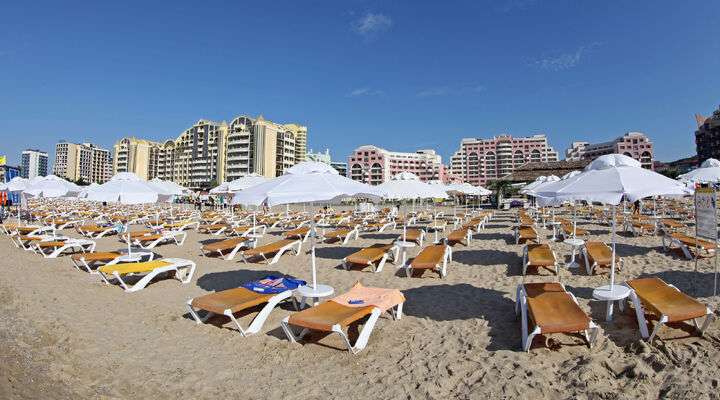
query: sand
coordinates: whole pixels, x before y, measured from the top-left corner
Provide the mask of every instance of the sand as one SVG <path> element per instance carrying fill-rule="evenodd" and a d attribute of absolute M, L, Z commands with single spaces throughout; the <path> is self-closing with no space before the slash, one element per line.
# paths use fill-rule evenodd
<path fill-rule="evenodd" d="M 406 296 L 405 315 L 401 320 L 380 319 L 366 349 L 357 356 L 345 351 L 338 335 L 312 336 L 308 343 L 290 344 L 280 328 L 280 320 L 294 311 L 289 304 L 273 311 L 260 334 L 244 338 L 228 325 L 196 325 L 185 309 L 187 299 L 210 292 L 235 287 L 243 282 L 279 272 L 310 280 L 309 255 L 286 255 L 274 266 L 200 257 L 200 242 L 214 238 L 191 231 L 184 246 L 167 245 L 156 248 L 158 256 L 192 258 L 199 266 L 191 283 L 182 286 L 177 280 L 159 280 L 138 293 L 125 293 L 118 287 L 103 285 L 97 277 L 74 269 L 68 256 L 49 260 L 16 248 L 7 237 L 0 237 L 0 398 L 279 398 L 302 399 L 325 398 L 579 398 L 626 399 L 647 398 L 718 398 L 720 355 L 717 323 L 713 324 L 702 339 L 687 325 L 666 326 L 652 346 L 641 340 L 632 309 L 617 310 L 613 322 L 605 322 L 605 303 L 592 301 L 592 288 L 608 283 L 607 275 L 587 276 L 584 271 L 561 268 L 561 279 L 602 329 L 595 347 L 590 350 L 580 336 L 558 334 L 536 340 L 530 352 L 520 351 L 520 324 L 513 311 L 516 286 L 521 282 L 521 245 L 515 245 L 509 229 L 513 222 L 510 212 L 500 212 L 468 247 L 457 246 L 445 280 L 427 272 L 422 278 L 407 278 L 389 263 L 381 273 L 340 269 L 340 259 L 366 245 L 392 240 L 398 233 L 367 233 L 347 245 L 321 244 L 318 248 L 318 280 L 343 292 L 359 281 L 366 285 L 401 289 Z M 716 309 L 718 300 L 712 297 L 712 267 L 706 260 L 695 273 L 694 263 L 660 248 L 660 237 L 631 237 L 621 233 L 616 250 L 626 261 L 619 279 L 649 275 L 661 277 Z M 122 248 L 116 237 L 99 239 L 97 252 Z M 609 227 L 581 223 L 597 237 L 609 241 Z M 569 259 L 570 248 L 562 243 L 551 244 L 558 255 Z M 548 272 L 526 277 L 525 281 L 553 281 Z M 239 319 L 247 326 L 252 314 Z M 261 243 L 276 239 L 269 233 Z M 551 232 L 540 230 L 547 239 Z"/>

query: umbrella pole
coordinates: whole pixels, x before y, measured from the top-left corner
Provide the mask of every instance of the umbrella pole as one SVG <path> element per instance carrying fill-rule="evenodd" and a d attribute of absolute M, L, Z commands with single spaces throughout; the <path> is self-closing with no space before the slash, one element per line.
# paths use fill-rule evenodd
<path fill-rule="evenodd" d="M 612 222 L 612 249 L 611 272 L 611 278 L 610 289 L 612 292 L 614 288 L 615 272 L 616 247 L 616 236 L 615 238 L 616 230 L 616 207 L 617 206 L 613 205 Z"/>

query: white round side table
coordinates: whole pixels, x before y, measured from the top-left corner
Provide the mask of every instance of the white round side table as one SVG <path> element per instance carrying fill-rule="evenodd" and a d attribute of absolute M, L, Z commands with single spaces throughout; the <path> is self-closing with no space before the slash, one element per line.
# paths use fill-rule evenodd
<path fill-rule="evenodd" d="M 317 284 L 316 287 L 312 287 L 312 285 L 307 285 L 301 286 L 296 289 L 296 293 L 301 296 L 300 307 L 303 308 L 307 305 L 306 300 L 311 298 L 313 302 L 313 306 L 318 304 L 320 298 L 328 297 L 334 294 L 334 288 L 327 285 Z"/>
<path fill-rule="evenodd" d="M 576 254 L 579 249 L 584 245 L 585 241 L 581 239 L 575 238 L 567 239 L 562 243 L 569 244 L 572 248 L 571 258 L 571 262 L 567 266 L 567 268 L 574 269 L 579 267 L 579 263 L 576 260 Z"/>
<path fill-rule="evenodd" d="M 602 301 L 607 301 L 607 310 L 606 321 L 612 321 L 613 307 L 615 301 L 619 301 L 619 308 L 622 312 L 623 308 L 623 300 L 627 298 L 631 293 L 631 289 L 623 285 L 615 284 L 611 289 L 610 285 L 601 286 L 593 290 L 593 298 Z"/>

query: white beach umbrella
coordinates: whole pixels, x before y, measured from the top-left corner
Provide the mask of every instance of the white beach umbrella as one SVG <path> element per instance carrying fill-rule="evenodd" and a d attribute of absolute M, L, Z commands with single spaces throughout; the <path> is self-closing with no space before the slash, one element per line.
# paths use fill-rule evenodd
<path fill-rule="evenodd" d="M 53 175 L 49 175 L 33 181 L 28 184 L 22 192 L 27 195 L 35 197 L 54 198 L 65 196 L 70 196 L 75 195 L 80 192 L 81 188 L 75 184 Z"/>
<path fill-rule="evenodd" d="M 267 182 L 269 179 L 263 176 L 258 174 L 253 173 L 227 183 L 227 189 L 231 192 L 235 192 L 248 189 L 259 184 Z"/>
<path fill-rule="evenodd" d="M 83 187 L 77 195 L 78 198 L 82 200 L 87 200 L 88 194 L 95 189 L 100 186 L 100 185 L 94 182 L 89 185 L 84 187 Z"/>
<path fill-rule="evenodd" d="M 17 192 L 25 190 L 25 189 L 29 183 L 29 180 L 18 176 L 11 179 L 7 184 L 7 190 L 11 192 Z"/>
<path fill-rule="evenodd" d="M 233 198 L 231 203 L 258 206 L 265 203 L 269 206 L 287 204 L 329 201 L 340 197 L 355 196 L 363 196 L 380 197 L 378 192 L 375 188 L 339 175 L 338 171 L 327 164 L 318 162 L 306 161 L 298 164 L 288 169 L 285 174 L 236 193 Z M 313 288 L 317 288 L 315 253 L 315 241 L 314 234 L 311 251 L 312 275 Z M 313 221 L 312 230 L 315 231 L 315 225 Z"/>
<path fill-rule="evenodd" d="M 381 192 L 374 187 L 355 181 L 340 175 L 335 169 L 325 163 L 306 161 L 289 168 L 284 175 L 272 179 L 239 192 L 235 193 L 231 203 L 258 206 L 264 204 L 271 206 L 286 204 L 326 201 L 342 197 L 365 195 L 372 197 L 381 197 Z"/>
<path fill-rule="evenodd" d="M 684 186 L 679 182 L 647 169 L 642 168 L 640 162 L 624 155 L 618 154 L 611 154 L 598 157 L 589 164 L 582 173 L 566 179 L 544 185 L 536 194 L 540 205 L 559 205 L 566 201 L 580 201 L 597 202 L 613 205 L 612 236 L 612 246 L 611 289 L 614 284 L 615 258 L 615 231 L 616 227 L 615 214 L 616 207 L 625 196 L 632 202 L 646 197 L 662 195 L 684 195 L 686 191 Z"/>
<path fill-rule="evenodd" d="M 222 182 L 222 183 L 214 188 L 210 189 L 209 192 L 211 194 L 221 194 L 230 193 L 228 186 L 229 182 Z"/>
<path fill-rule="evenodd" d="M 125 204 L 135 204 L 154 203 L 158 201 L 160 195 L 154 186 L 143 180 L 133 173 L 127 172 L 123 172 L 115 175 L 107 182 L 100 185 L 88 193 L 88 200 L 103 202 L 111 202 Z"/>
<path fill-rule="evenodd" d="M 709 158 L 703 162 L 699 168 L 679 176 L 678 179 L 684 182 L 693 183 L 715 183 L 720 182 L 720 161 L 713 158 Z"/>
<path fill-rule="evenodd" d="M 159 178 L 154 178 L 148 182 L 150 185 L 157 189 L 160 194 L 171 196 L 179 196 L 184 193 L 183 188 L 173 182 L 163 180 Z"/>
<path fill-rule="evenodd" d="M 539 176 L 532 182 L 531 183 L 524 186 L 519 190 L 519 193 L 524 194 L 529 194 L 531 190 L 532 190 L 539 185 L 545 182 L 547 178 L 546 176 Z"/>
<path fill-rule="evenodd" d="M 448 197 L 443 185 L 431 185 L 421 181 L 415 174 L 408 172 L 402 172 L 392 177 L 390 180 L 377 186 L 378 191 L 382 193 L 382 197 L 392 200 L 420 199 L 435 198 L 446 199 Z"/>

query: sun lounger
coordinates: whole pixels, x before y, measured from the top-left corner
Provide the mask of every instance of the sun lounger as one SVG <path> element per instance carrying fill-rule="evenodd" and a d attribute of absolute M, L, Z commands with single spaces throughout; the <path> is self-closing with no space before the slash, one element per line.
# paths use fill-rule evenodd
<path fill-rule="evenodd" d="M 333 241 L 342 242 L 343 245 L 347 244 L 354 235 L 355 240 L 357 240 L 359 236 L 359 229 L 357 226 L 353 228 L 346 227 L 340 228 L 327 232 L 323 235 L 323 239 L 327 242 L 328 241 Z"/>
<path fill-rule="evenodd" d="M 291 315 L 283 319 L 281 325 L 288 339 L 294 343 L 301 339 L 311 330 L 332 333 L 336 333 L 341 336 L 348 350 L 355 354 L 363 350 L 367 345 L 370 336 L 378 319 L 384 311 L 388 311 L 396 321 L 402 318 L 402 309 L 405 299 L 403 295 L 398 290 L 364 287 L 358 284 L 346 294 Z M 349 326 L 367 317 L 368 318 L 359 334 L 355 344 L 351 343 L 346 331 Z M 361 299 L 363 304 L 350 304 L 347 299 Z M 293 327 L 303 328 L 298 335 L 293 331 Z M 363 297 L 370 292 L 367 300 Z M 373 299 L 382 298 L 380 302 Z"/>
<path fill-rule="evenodd" d="M 676 232 L 674 233 L 665 233 L 662 238 L 662 245 L 664 250 L 672 249 L 676 246 L 681 249 L 686 258 L 691 260 L 702 257 L 711 257 L 715 255 L 717 247 L 717 244 L 708 240 L 696 238 L 683 233 Z"/>
<path fill-rule="evenodd" d="M 199 225 L 197 231 L 201 233 L 216 235 L 216 236 L 221 234 L 226 230 L 230 228 L 230 225 L 226 224 L 210 224 L 208 225 Z"/>
<path fill-rule="evenodd" d="M 381 233 L 388 229 L 396 229 L 396 221 L 374 221 L 372 222 L 367 222 L 363 227 L 363 231 L 376 231 Z"/>
<path fill-rule="evenodd" d="M 413 242 L 417 244 L 422 247 L 425 236 L 425 231 L 418 229 L 405 229 L 405 241 L 409 242 Z M 397 240 L 403 241 L 403 234 L 401 233 Z"/>
<path fill-rule="evenodd" d="M 516 244 L 520 244 L 521 241 L 524 241 L 526 243 L 532 242 L 536 243 L 540 240 L 537 232 L 533 226 L 525 225 L 519 225 L 521 226 L 514 227 Z"/>
<path fill-rule="evenodd" d="M 127 263 L 101 266 L 97 270 L 102 280 L 107 284 L 111 284 L 111 280 L 116 280 L 126 292 L 135 292 L 141 290 L 147 286 L 151 280 L 161 274 L 168 273 L 174 273 L 174 277 L 179 280 L 184 284 L 190 282 L 196 268 L 196 264 L 190 260 L 175 258 L 167 258 L 158 260 L 134 263 Z M 134 275 L 144 275 L 141 279 L 132 286 L 128 286 L 123 277 L 131 276 Z"/>
<path fill-rule="evenodd" d="M 251 248 L 256 244 L 256 240 L 243 237 L 235 237 L 201 246 L 201 250 L 204 256 L 213 255 L 217 255 L 224 258 L 226 260 L 232 260 L 239 251 L 244 248 Z"/>
<path fill-rule="evenodd" d="M 572 222 L 561 222 L 560 237 L 561 235 L 562 240 L 568 239 L 573 237 L 573 230 L 576 237 L 581 237 L 586 236 L 590 233 L 586 229 L 578 228 L 576 224 L 574 228 Z"/>
<path fill-rule="evenodd" d="M 96 242 L 88 239 L 71 239 L 64 241 L 56 241 L 52 240 L 46 241 L 37 241 L 32 244 L 32 250 L 46 258 L 56 258 L 67 251 L 76 252 L 80 251 L 84 253 L 88 252 L 93 253 L 96 246 Z"/>
<path fill-rule="evenodd" d="M 181 231 L 194 228 L 197 229 L 201 224 L 197 221 L 185 220 L 187 221 L 183 221 L 172 223 L 167 223 L 163 224 L 163 228 L 170 230 Z"/>
<path fill-rule="evenodd" d="M 381 244 L 377 243 L 360 250 L 344 258 L 342 266 L 347 270 L 349 270 L 351 266 L 355 265 L 364 267 L 373 266 L 373 272 L 377 273 L 381 272 L 386 261 L 392 256 L 391 263 L 396 261 L 398 254 L 398 248 L 392 244 Z"/>
<path fill-rule="evenodd" d="M 52 240 L 51 237 L 39 236 L 30 236 L 14 234 L 10 237 L 12 241 L 17 247 L 27 251 L 33 251 L 33 243 L 45 240 L 45 241 Z"/>
<path fill-rule="evenodd" d="M 286 239 L 296 239 L 301 240 L 305 242 L 309 236 L 311 231 L 310 227 L 304 226 L 287 231 L 282 234 Z"/>
<path fill-rule="evenodd" d="M 632 289 L 630 298 L 634 305 L 641 335 L 651 343 L 664 324 L 691 320 L 701 336 L 715 317 L 711 309 L 693 298 L 683 293 L 673 286 L 656 277 L 629 280 L 624 284 Z M 653 330 L 652 334 L 648 336 L 648 331 L 645 313 L 655 314 L 659 319 Z M 698 324 L 697 319 L 704 316 L 705 320 L 702 326 Z"/>
<path fill-rule="evenodd" d="M 288 251 L 294 251 L 297 256 L 301 252 L 302 240 L 284 239 L 250 249 L 238 251 L 245 263 L 254 258 L 261 257 L 266 262 L 268 262 L 267 256 L 274 255 L 274 256 L 268 264 L 270 265 L 275 264 L 284 253 Z"/>
<path fill-rule="evenodd" d="M 421 271 L 428 270 L 433 270 L 439 273 L 440 277 L 443 278 L 447 275 L 447 264 L 452 261 L 452 251 L 451 247 L 445 244 L 437 244 L 425 247 L 409 264 L 405 265 L 405 272 L 407 277 L 411 277 L 414 270 Z"/>
<path fill-rule="evenodd" d="M 244 225 L 242 226 L 237 226 L 225 232 L 227 236 L 242 236 L 246 237 L 249 235 L 255 235 L 264 236 L 266 232 L 267 227 L 264 225 L 255 225 L 254 227 L 251 225 Z"/>
<path fill-rule="evenodd" d="M 187 236 L 187 233 L 183 231 L 167 231 L 160 233 L 151 235 L 141 236 L 133 240 L 134 244 L 144 249 L 152 249 L 161 244 L 165 244 L 173 242 L 178 246 L 182 246 Z M 179 236 L 181 239 L 177 240 Z"/>
<path fill-rule="evenodd" d="M 518 286 L 517 290 L 515 312 L 521 316 L 522 349 L 529 352 L 534 337 L 539 334 L 566 333 L 582 332 L 590 348 L 594 344 L 599 330 L 597 326 L 591 319 L 580 307 L 574 295 L 566 291 L 563 285 L 559 283 L 526 283 Z M 529 331 L 530 321 L 534 326 L 533 330 Z"/>
<path fill-rule="evenodd" d="M 659 221 L 659 228 L 663 234 L 668 234 L 680 231 L 686 229 L 687 227 L 686 225 L 680 222 L 668 218 L 664 218 Z"/>
<path fill-rule="evenodd" d="M 269 293 L 260 292 L 244 287 L 235 288 L 209 294 L 188 300 L 187 306 L 191 315 L 198 325 L 216 314 L 227 316 L 235 325 L 243 337 L 259 332 L 273 309 L 281 302 L 290 299 L 295 303 L 293 292 L 300 284 L 305 285 L 304 281 L 291 280 L 287 290 L 279 291 L 274 290 Z M 234 314 L 262 305 L 262 307 L 247 329 L 243 329 Z M 205 316 L 201 318 L 198 314 L 198 309 L 206 312 Z M 278 277 L 270 276 L 265 280 L 278 280 Z M 283 280 L 283 286 L 289 283 Z"/>
<path fill-rule="evenodd" d="M 656 227 L 654 223 L 649 222 L 645 220 L 637 219 L 632 219 L 626 218 L 624 225 L 625 231 L 631 231 L 632 235 L 636 237 L 644 235 L 652 235 L 656 232 Z"/>
<path fill-rule="evenodd" d="M 81 225 L 76 228 L 78 232 L 84 236 L 89 237 L 93 239 L 98 239 L 106 236 L 115 234 L 119 233 L 119 229 L 117 225 L 109 226 L 87 225 Z"/>
<path fill-rule="evenodd" d="M 118 252 L 95 252 L 93 253 L 79 253 L 71 255 L 71 260 L 76 268 L 80 270 L 84 269 L 89 273 L 97 273 L 93 268 L 93 267 L 97 268 L 119 258 L 122 254 Z"/>
<path fill-rule="evenodd" d="M 523 264 L 523 275 L 526 275 L 528 267 L 534 267 L 538 269 L 542 267 L 554 272 L 557 277 L 559 274 L 559 267 L 557 257 L 549 244 L 527 244 L 523 249 L 523 254 L 522 258 Z"/>
<path fill-rule="evenodd" d="M 472 232 L 473 232 L 470 228 L 466 227 L 459 229 L 455 230 L 449 233 L 446 239 L 446 244 L 452 247 L 456 244 L 462 244 L 469 247 L 472 237 Z M 462 242 L 465 241 L 465 243 Z"/>
<path fill-rule="evenodd" d="M 605 243 L 597 241 L 587 241 L 583 248 L 583 252 L 586 268 L 587 275 L 592 275 L 594 272 L 596 267 L 605 267 L 610 268 L 612 263 L 612 249 Z M 615 262 L 616 271 L 620 271 L 622 267 L 622 259 L 616 255 Z"/>

